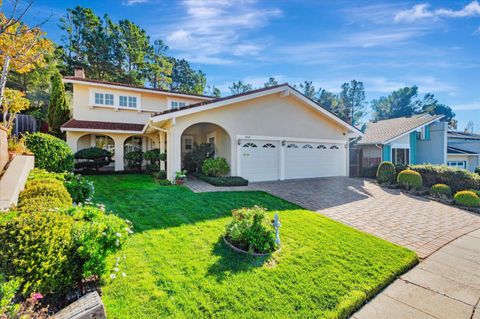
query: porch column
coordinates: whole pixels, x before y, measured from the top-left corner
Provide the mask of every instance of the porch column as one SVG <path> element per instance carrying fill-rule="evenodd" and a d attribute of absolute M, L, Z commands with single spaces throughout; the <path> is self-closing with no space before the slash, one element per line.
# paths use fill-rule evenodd
<path fill-rule="evenodd" d="M 66 134 L 66 141 L 73 153 L 75 153 L 78 151 L 77 146 L 78 140 L 81 136 L 82 135 L 77 132 L 73 132 L 67 131 Z"/>
<path fill-rule="evenodd" d="M 159 147 L 160 151 L 162 154 L 165 153 L 165 132 L 159 132 Z M 160 166 L 161 170 L 165 170 L 165 161 L 161 161 L 160 164 Z"/>
<path fill-rule="evenodd" d="M 114 157 L 115 163 L 115 171 L 123 171 L 124 169 L 124 143 L 127 137 L 128 136 L 115 136 L 114 140 L 115 146 L 115 153 Z"/>
<path fill-rule="evenodd" d="M 167 175 L 170 180 L 175 180 L 175 172 L 181 170 L 181 133 L 172 128 L 167 135 L 167 163 L 168 161 L 167 170 Z"/>

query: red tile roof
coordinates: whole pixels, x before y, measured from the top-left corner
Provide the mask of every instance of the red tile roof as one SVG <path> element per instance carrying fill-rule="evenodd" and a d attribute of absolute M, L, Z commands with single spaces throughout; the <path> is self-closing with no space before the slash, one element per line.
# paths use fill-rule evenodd
<path fill-rule="evenodd" d="M 249 91 L 242 93 L 229 96 L 210 100 L 196 103 L 177 108 L 168 109 L 164 111 L 157 113 L 156 113 L 151 116 L 156 116 L 170 113 L 177 112 L 183 110 L 197 107 L 214 103 L 218 102 L 232 99 L 247 95 L 253 94 L 261 92 L 280 87 L 285 86 L 285 87 L 289 87 L 288 83 L 284 83 L 278 85 L 267 87 Z"/>
<path fill-rule="evenodd" d="M 123 131 L 134 131 L 143 132 L 144 124 L 124 123 L 110 122 L 92 121 L 88 121 L 71 119 L 60 127 L 63 129 L 79 129 L 100 130 Z"/>
<path fill-rule="evenodd" d="M 63 79 L 68 80 L 80 81 L 90 83 L 96 83 L 101 84 L 118 86 L 130 88 L 148 90 L 167 93 L 178 94 L 186 95 L 194 97 L 208 98 L 210 99 L 215 98 L 215 97 L 204 95 L 194 94 L 181 92 L 177 91 L 165 90 L 156 88 L 152 88 L 141 86 L 137 86 L 123 83 L 98 80 L 79 77 L 71 76 L 64 76 Z"/>

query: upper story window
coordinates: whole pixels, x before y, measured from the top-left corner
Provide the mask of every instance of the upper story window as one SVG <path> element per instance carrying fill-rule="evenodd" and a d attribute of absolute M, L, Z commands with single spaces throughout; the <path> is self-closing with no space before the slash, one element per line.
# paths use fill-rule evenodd
<path fill-rule="evenodd" d="M 171 101 L 171 108 L 177 108 L 182 107 L 187 105 L 187 103 L 185 102 L 175 101 Z"/>
<path fill-rule="evenodd" d="M 128 107 L 128 97 L 126 96 L 120 96 L 119 99 L 119 106 L 122 107 Z"/>
<path fill-rule="evenodd" d="M 113 106 L 114 104 L 114 95 L 112 94 L 105 94 L 105 103 L 106 105 L 110 105 Z"/>
<path fill-rule="evenodd" d="M 137 98 L 135 97 L 129 96 L 128 99 L 128 107 L 131 108 L 137 108 Z"/>
<path fill-rule="evenodd" d="M 141 107 L 141 96 L 137 94 L 133 94 L 129 93 L 127 94 L 103 92 L 95 90 L 95 91 L 91 90 L 90 99 L 91 106 L 108 106 L 113 108 L 140 109 Z"/>
<path fill-rule="evenodd" d="M 104 103 L 104 94 L 102 93 L 95 93 L 95 104 L 98 105 L 103 105 Z"/>
<path fill-rule="evenodd" d="M 109 105 L 113 106 L 114 104 L 114 95 L 112 94 L 99 93 L 95 93 L 95 104 L 98 105 Z"/>

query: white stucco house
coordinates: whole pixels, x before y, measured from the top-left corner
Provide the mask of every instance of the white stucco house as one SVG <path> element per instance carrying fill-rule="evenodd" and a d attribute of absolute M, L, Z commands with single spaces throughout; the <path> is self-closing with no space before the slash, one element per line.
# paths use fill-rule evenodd
<path fill-rule="evenodd" d="M 61 127 L 66 133 L 67 142 L 74 152 L 86 147 L 97 146 L 114 150 L 114 170 L 119 171 L 124 170 L 124 153 L 134 149 L 147 150 L 157 148 L 167 153 L 166 169 L 168 178 L 173 179 L 176 171 L 182 170 L 183 156 L 193 148 L 194 143 L 209 142 L 215 144 L 215 156 L 226 158 L 231 168 L 231 175 L 241 176 L 251 181 L 260 181 L 332 176 L 346 176 L 348 172 L 348 138 L 362 136 L 360 131 L 286 84 L 255 90 L 246 93 L 220 98 L 203 96 L 87 79 L 81 69 L 77 69 L 75 76 L 64 78 L 64 82 L 73 84 L 73 118 Z"/>

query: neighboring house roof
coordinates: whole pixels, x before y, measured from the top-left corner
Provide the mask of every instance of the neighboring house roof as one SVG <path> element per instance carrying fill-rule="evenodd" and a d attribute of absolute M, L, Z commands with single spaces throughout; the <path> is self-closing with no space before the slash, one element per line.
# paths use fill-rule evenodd
<path fill-rule="evenodd" d="M 331 119 L 348 128 L 353 132 L 361 135 L 364 133 L 329 110 L 320 105 L 297 90 L 288 85 L 288 83 L 284 83 L 279 85 L 253 90 L 247 92 L 197 103 L 178 108 L 171 109 L 152 115 L 152 120 L 159 121 L 203 111 L 215 108 L 229 105 L 251 99 L 271 94 L 282 93 L 286 96 L 291 94 L 302 100 Z"/>
<path fill-rule="evenodd" d="M 471 133 L 465 132 L 452 131 L 448 131 L 448 138 L 468 139 L 479 140 L 480 140 L 480 134 Z"/>
<path fill-rule="evenodd" d="M 67 122 L 61 126 L 62 131 L 107 131 L 111 132 L 113 131 L 124 132 L 141 133 L 143 130 L 145 125 L 141 124 L 127 123 L 107 122 L 95 121 L 88 121 L 71 119 Z"/>
<path fill-rule="evenodd" d="M 95 84 L 103 86 L 116 86 L 123 87 L 131 89 L 140 90 L 146 90 L 161 93 L 176 95 L 180 95 L 188 97 L 189 96 L 198 98 L 213 99 L 216 97 L 204 95 L 185 93 L 177 91 L 164 90 L 162 89 L 145 87 L 143 86 L 136 86 L 128 84 L 115 82 L 104 81 L 79 77 L 71 76 L 63 77 L 65 83 L 74 83 L 81 82 Z"/>
<path fill-rule="evenodd" d="M 471 151 L 470 151 L 458 148 L 457 147 L 447 146 L 447 154 L 451 154 L 468 155 L 477 155 L 479 154 Z"/>
<path fill-rule="evenodd" d="M 419 114 L 414 116 L 396 118 L 368 123 L 364 135 L 361 139 L 358 144 L 386 144 L 395 139 L 403 136 L 411 132 L 442 118 L 444 116 L 440 115 Z"/>

